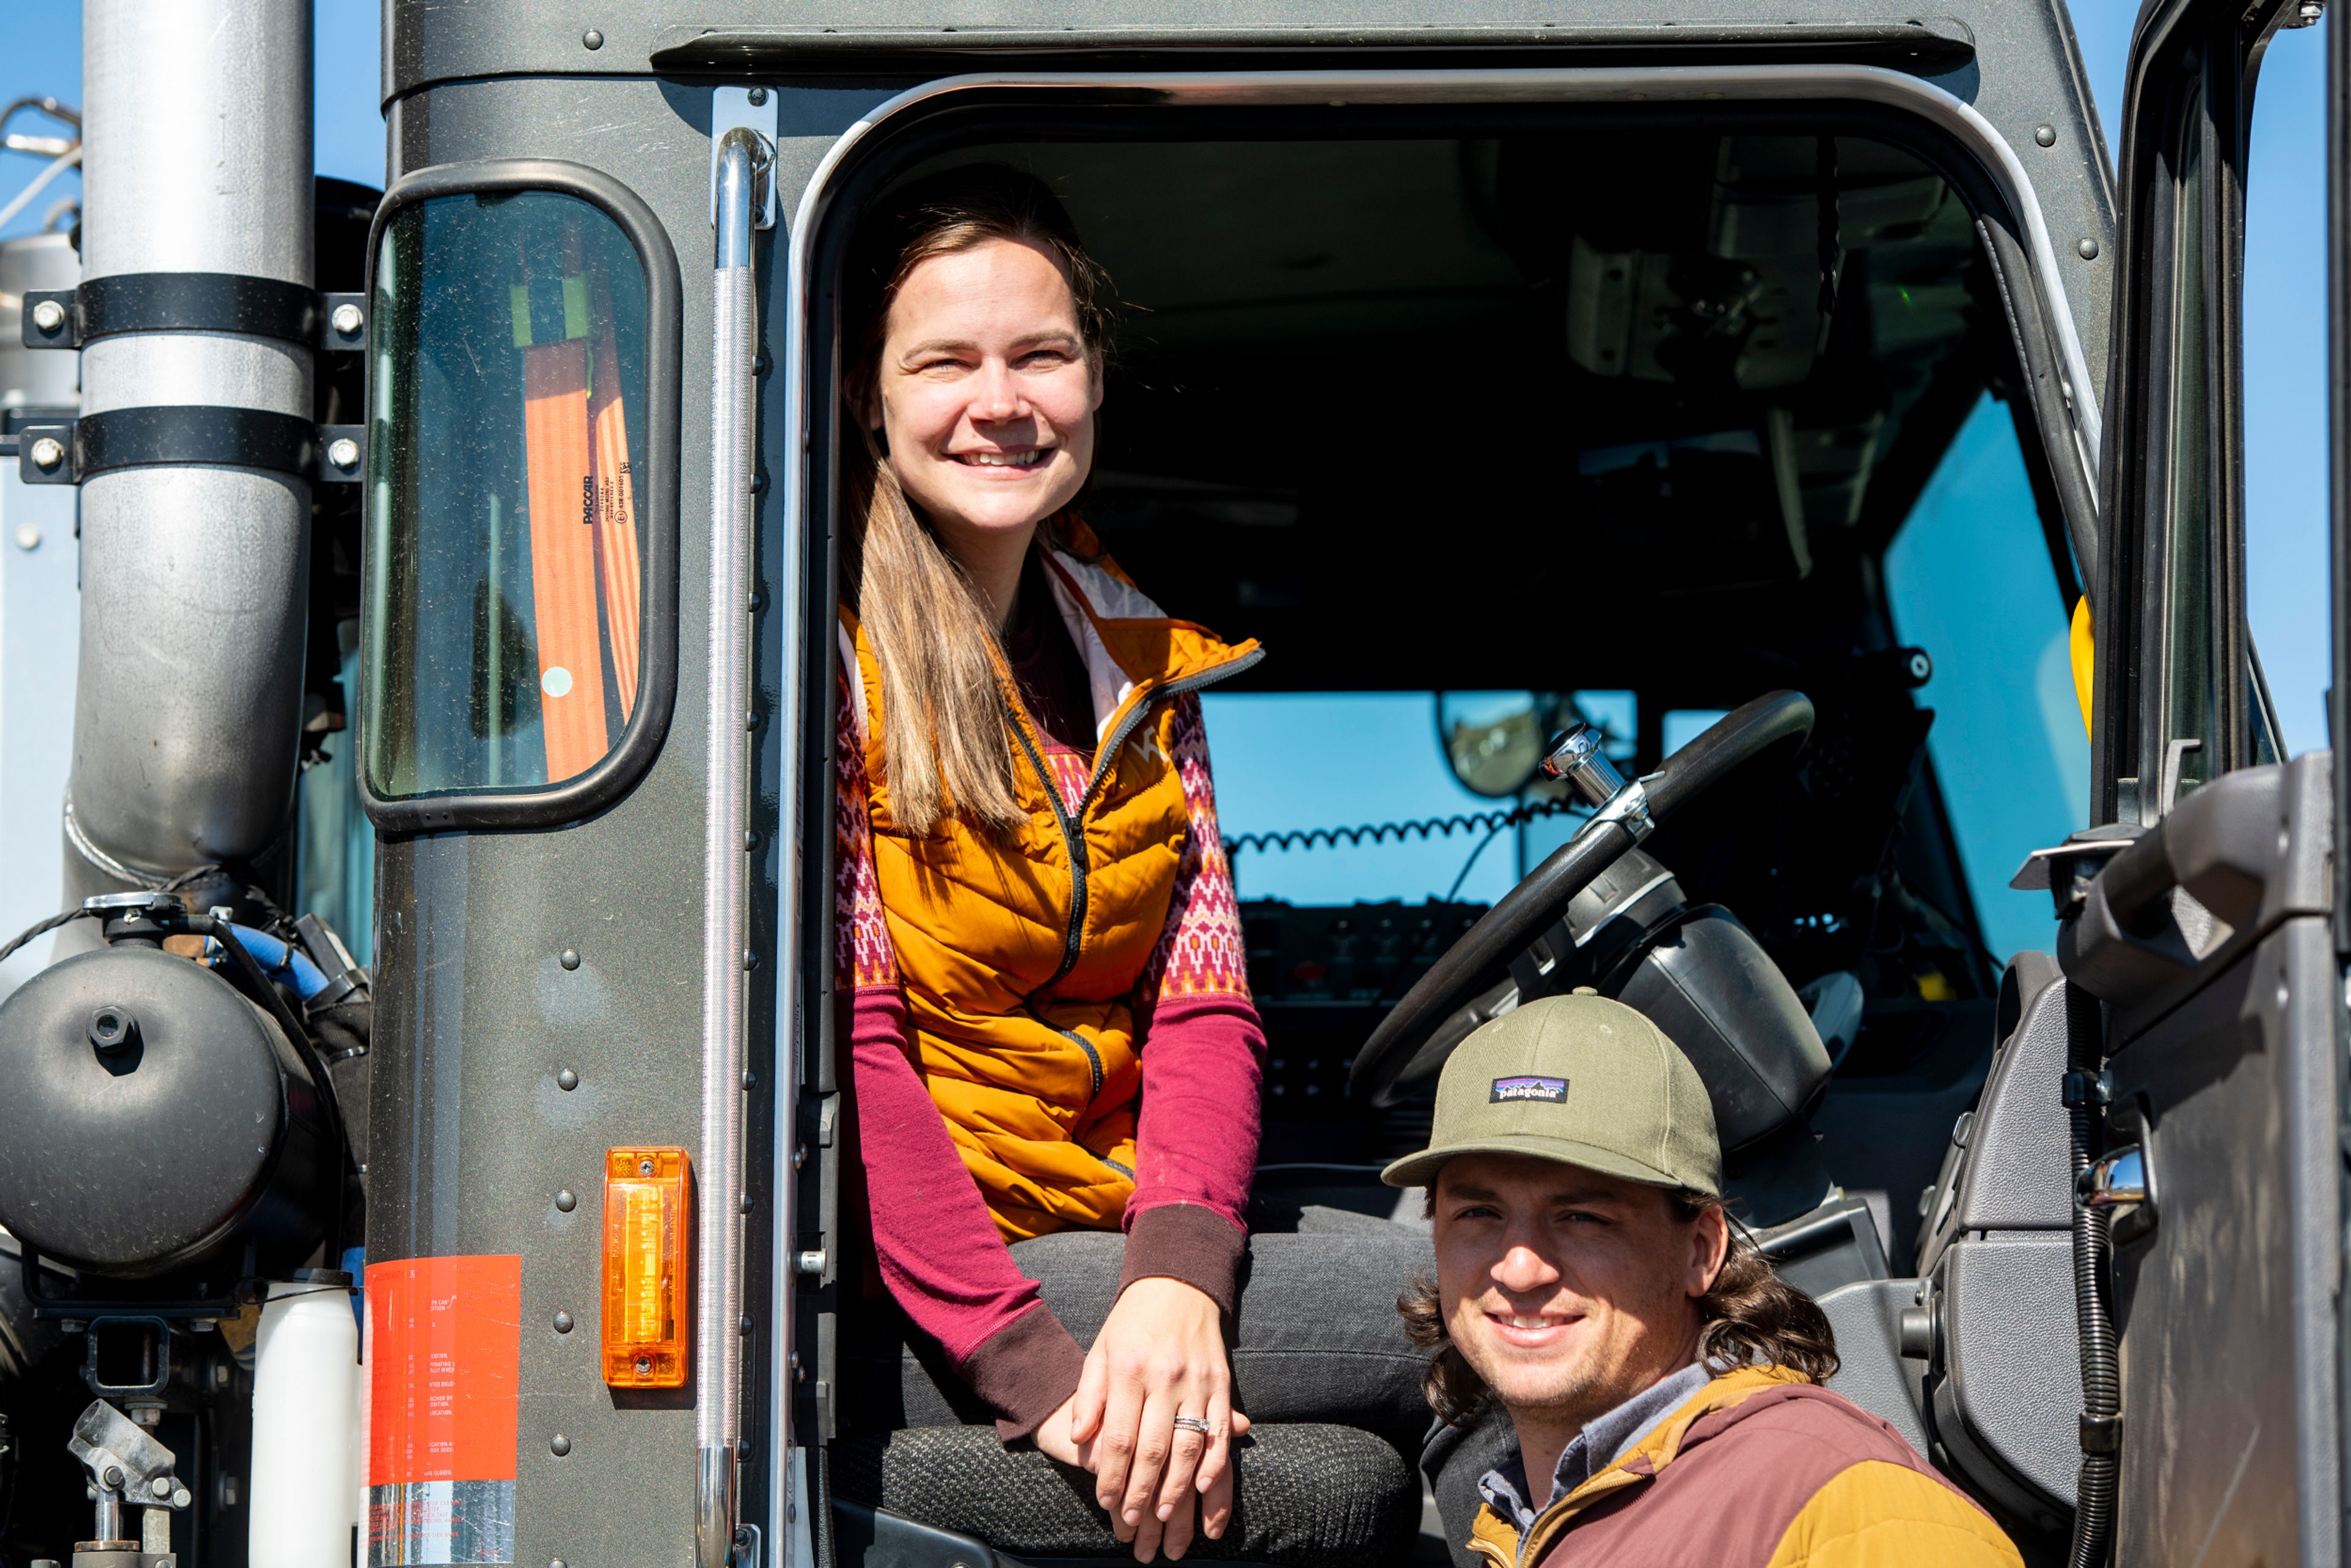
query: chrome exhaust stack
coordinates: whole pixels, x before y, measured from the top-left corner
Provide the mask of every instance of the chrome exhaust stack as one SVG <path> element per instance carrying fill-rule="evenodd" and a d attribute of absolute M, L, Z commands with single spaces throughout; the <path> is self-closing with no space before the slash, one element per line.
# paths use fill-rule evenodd
<path fill-rule="evenodd" d="M 311 13 L 308 0 L 89 0 L 84 11 L 86 105 L 82 317 L 102 298 L 123 329 L 94 331 L 81 350 L 82 401 L 75 461 L 100 452 L 135 463 L 89 462 L 81 478 L 82 614 L 72 759 L 65 823 L 68 896 L 145 889 L 209 862 L 247 867 L 277 849 L 289 823 L 301 721 L 311 507 L 309 475 L 277 456 L 267 437 L 312 418 L 313 349 L 281 305 L 313 285 Z"/>

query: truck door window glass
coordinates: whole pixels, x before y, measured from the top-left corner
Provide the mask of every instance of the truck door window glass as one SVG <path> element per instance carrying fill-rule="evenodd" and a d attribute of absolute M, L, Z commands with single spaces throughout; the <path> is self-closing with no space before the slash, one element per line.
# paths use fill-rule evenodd
<path fill-rule="evenodd" d="M 2325 161 L 2313 155 L 2313 137 L 2326 110 L 2325 31 L 2331 23 L 2277 32 L 2262 55 L 2246 179 L 2242 309 L 2243 454 L 2247 619 L 2272 690 L 2264 695 L 2257 674 L 2251 716 L 2255 765 L 2327 746 L 2324 695 L 2332 661 L 2329 633 L 2327 345 L 2310 284 L 2325 274 L 2328 228 Z"/>
<path fill-rule="evenodd" d="M 368 668 L 362 751 L 367 784 L 377 800 L 544 788 L 583 774 L 616 746 L 638 704 L 646 580 L 640 523 L 645 459 L 647 288 L 643 263 L 622 228 L 598 206 L 565 193 L 528 192 L 438 196 L 403 207 L 385 227 L 376 279 L 368 579 L 362 647 Z"/>
<path fill-rule="evenodd" d="M 2026 854 L 2084 825 L 2090 751 L 2071 676 L 2067 623 L 2011 413 L 1987 395 L 1980 401 L 1912 508 L 1885 557 L 1886 593 L 1896 638 L 1929 653 L 1934 674 L 1916 695 L 1935 712 L 1928 749 L 1985 943 L 2001 961 L 2027 947 L 2048 950 L 2054 937 L 2046 894 L 2012 891 L 2006 885 Z"/>

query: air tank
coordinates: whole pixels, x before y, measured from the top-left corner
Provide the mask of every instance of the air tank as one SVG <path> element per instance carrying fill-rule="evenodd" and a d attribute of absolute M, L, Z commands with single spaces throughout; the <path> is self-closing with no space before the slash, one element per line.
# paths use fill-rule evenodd
<path fill-rule="evenodd" d="M 132 1281 L 186 1271 L 254 1246 L 261 1267 L 292 1268 L 317 1240 L 335 1193 L 337 1149 L 322 1097 L 279 1027 L 223 978 L 189 958 L 130 943 L 69 956 L 44 969 L 0 1004 L 0 1060 L 8 1062 L 5 1092 L 0 1092 L 0 1225 L 47 1260 L 99 1278 Z"/>

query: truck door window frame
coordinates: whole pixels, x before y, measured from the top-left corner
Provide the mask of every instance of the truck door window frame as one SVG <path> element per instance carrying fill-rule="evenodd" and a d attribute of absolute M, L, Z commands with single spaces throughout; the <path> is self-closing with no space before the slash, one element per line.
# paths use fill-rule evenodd
<path fill-rule="evenodd" d="M 2126 84 L 2111 368 L 2105 401 L 2115 434 L 2104 455 L 2105 535 L 2110 547 L 2101 570 L 2093 771 L 2094 812 L 2098 821 L 2151 821 L 2168 807 L 2175 779 L 2179 792 L 2259 760 L 2274 748 L 2274 722 L 2252 647 L 2245 614 L 2241 316 L 2245 184 L 2255 78 L 2268 40 L 2294 12 L 2294 0 L 2258 0 L 2254 8 L 2209 0 L 2172 0 L 2141 16 Z"/>
<path fill-rule="evenodd" d="M 798 801 L 830 802 L 836 478 L 830 454 L 837 400 L 838 305 L 832 284 L 847 238 L 841 215 L 906 164 L 946 146 L 1004 139 L 1023 117 L 1081 121 L 1084 136 L 1131 135 L 1140 115 L 1198 115 L 1206 139 L 1211 110 L 1342 105 L 1363 110 L 1583 106 L 1653 112 L 1665 104 L 1727 115 L 1769 104 L 1822 118 L 1864 111 L 1903 133 L 1894 138 L 1929 157 L 1978 211 L 1978 233 L 1998 277 L 2029 397 L 2076 554 L 2086 563 L 2103 559 L 2093 507 L 2101 415 L 2049 232 L 2029 177 L 2013 150 L 1973 107 L 1920 78 L 1871 66 L 1781 66 L 1411 71 L 1243 71 L 1050 76 L 977 74 L 931 80 L 876 107 L 838 139 L 810 176 L 789 227 L 792 252 L 780 290 L 786 444 L 797 455 L 781 474 L 782 526 L 801 573 L 789 587 L 799 609 L 798 635 L 787 637 L 786 685 L 807 696 L 793 706 L 798 755 L 787 764 Z M 822 811 L 800 810 L 792 864 L 778 880 L 778 931 L 799 931 L 798 953 L 778 956 L 775 1017 L 795 1019 L 795 1040 L 778 1042 L 778 1059 L 798 1063 L 793 1092 L 776 1096 L 774 1190 L 789 1193 L 800 1096 L 833 1092 L 831 831 Z M 787 1287 L 772 1293 L 769 1332 L 820 1364 L 813 1386 L 825 1386 L 831 1336 L 815 1313 L 791 1314 Z M 780 1353 L 768 1358 L 769 1430 L 800 1435 L 820 1408 L 789 1403 L 810 1396 Z M 772 1255 L 789 1256 L 833 1217 L 806 1188 L 773 1215 Z M 793 1459 L 785 1442 L 769 1443 L 769 1496 L 792 1496 Z"/>
<path fill-rule="evenodd" d="M 493 197 L 543 193 L 578 201 L 609 219 L 634 249 L 643 271 L 645 469 L 637 504 L 642 556 L 640 658 L 635 702 L 622 727 L 592 766 L 549 783 L 503 790 L 470 786 L 386 799 L 374 792 L 362 747 L 354 771 L 361 806 L 381 833 L 554 826 L 601 810 L 633 788 L 661 751 L 674 710 L 677 681 L 683 290 L 675 251 L 659 218 L 636 193 L 599 170 L 555 159 L 499 159 L 426 166 L 394 181 L 377 209 L 369 237 L 369 298 L 374 299 L 386 231 L 401 213 L 431 201 L 459 196 Z M 380 681 L 363 635 L 360 702 L 361 734 Z M 365 525 L 371 535 L 387 527 L 371 485 Z M 379 591 L 371 565 L 364 570 L 363 604 Z M 391 411 L 373 406 L 370 419 L 381 422 Z M 377 337 L 392 329 L 390 321 L 377 321 Z"/>

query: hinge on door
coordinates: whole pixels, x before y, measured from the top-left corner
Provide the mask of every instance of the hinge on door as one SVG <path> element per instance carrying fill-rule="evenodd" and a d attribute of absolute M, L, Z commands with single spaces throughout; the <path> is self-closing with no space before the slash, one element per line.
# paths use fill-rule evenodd
<path fill-rule="evenodd" d="M 2065 1072 L 2062 1082 L 2062 1103 L 2068 1109 L 2104 1107 L 2113 1100 L 2113 1082 L 2111 1071 L 2074 1070 Z"/>

